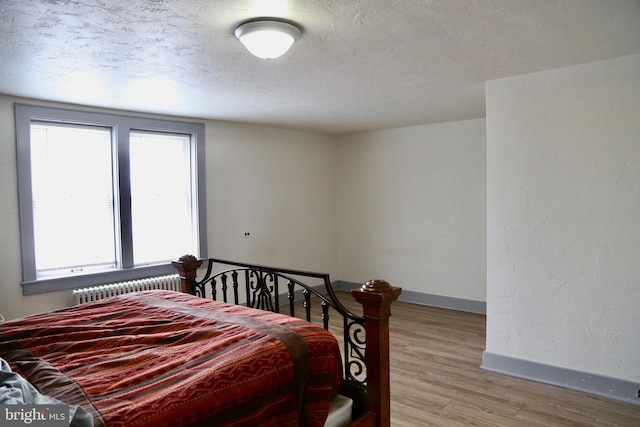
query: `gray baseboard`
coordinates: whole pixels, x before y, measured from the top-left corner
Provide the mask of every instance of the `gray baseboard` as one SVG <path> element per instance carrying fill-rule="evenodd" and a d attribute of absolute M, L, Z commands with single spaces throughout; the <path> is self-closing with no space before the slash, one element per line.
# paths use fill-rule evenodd
<path fill-rule="evenodd" d="M 350 292 L 353 288 L 354 289 L 361 287 L 362 285 L 361 283 L 351 282 L 350 281 L 336 280 L 337 281 L 332 281 L 332 286 L 334 290 Z"/>
<path fill-rule="evenodd" d="M 601 396 L 633 404 L 640 405 L 640 398 L 638 394 L 640 390 L 640 383 L 583 372 L 500 355 L 484 351 L 481 368 L 499 373 L 567 388 Z"/>
<path fill-rule="evenodd" d="M 404 290 L 398 300 L 412 303 L 431 306 L 467 312 L 482 314 L 486 314 L 486 302 L 482 301 L 473 300 L 430 294 L 413 291 Z"/>
<path fill-rule="evenodd" d="M 486 302 L 438 295 L 406 290 L 403 289 L 402 293 L 399 298 L 400 301 L 455 310 L 482 314 L 486 314 Z M 335 290 L 349 291 L 355 288 L 359 288 L 363 284 L 339 280 L 332 283 Z"/>

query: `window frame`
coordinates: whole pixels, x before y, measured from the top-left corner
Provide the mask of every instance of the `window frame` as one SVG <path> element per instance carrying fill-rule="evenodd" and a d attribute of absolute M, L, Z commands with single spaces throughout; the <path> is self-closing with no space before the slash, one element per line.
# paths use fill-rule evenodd
<path fill-rule="evenodd" d="M 132 241 L 131 224 L 128 151 L 129 133 L 135 131 L 178 133 L 191 135 L 192 153 L 192 164 L 195 169 L 192 173 L 197 217 L 197 232 L 199 243 L 198 253 L 193 255 L 204 258 L 207 253 L 205 147 L 205 127 L 203 123 L 189 122 L 119 114 L 15 103 L 16 150 L 18 182 L 18 199 L 19 209 L 23 294 L 27 295 L 64 290 L 106 283 L 130 280 L 176 272 L 170 262 L 134 267 L 132 246 L 122 245 L 123 241 Z M 119 269 L 107 271 L 55 277 L 37 278 L 36 272 L 31 185 L 30 126 L 32 121 L 49 122 L 59 124 L 102 126 L 111 127 L 115 154 L 117 161 L 116 169 L 118 186 L 116 190 L 120 208 L 118 213 L 120 228 L 117 232 L 117 243 L 121 247 L 122 265 Z M 186 254 L 176 254 L 176 258 L 180 256 Z"/>

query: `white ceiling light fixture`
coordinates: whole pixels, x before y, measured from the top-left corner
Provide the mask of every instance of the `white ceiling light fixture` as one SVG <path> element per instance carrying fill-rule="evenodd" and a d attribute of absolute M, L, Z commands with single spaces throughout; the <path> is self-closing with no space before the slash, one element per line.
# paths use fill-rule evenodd
<path fill-rule="evenodd" d="M 246 22 L 238 26 L 234 32 L 235 36 L 239 39 L 252 54 L 263 59 L 272 59 L 280 56 L 287 52 L 296 39 L 301 34 L 301 30 L 295 25 L 286 22 L 275 20 L 262 19 Z"/>

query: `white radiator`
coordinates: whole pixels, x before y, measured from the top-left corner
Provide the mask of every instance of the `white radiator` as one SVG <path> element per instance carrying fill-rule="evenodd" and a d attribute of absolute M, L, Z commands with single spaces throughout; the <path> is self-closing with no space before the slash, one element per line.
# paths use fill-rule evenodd
<path fill-rule="evenodd" d="M 173 274 L 171 275 L 159 276 L 130 281 L 107 284 L 72 290 L 76 305 L 109 297 L 137 291 L 150 290 L 168 290 L 179 291 L 181 290 L 179 274 Z"/>

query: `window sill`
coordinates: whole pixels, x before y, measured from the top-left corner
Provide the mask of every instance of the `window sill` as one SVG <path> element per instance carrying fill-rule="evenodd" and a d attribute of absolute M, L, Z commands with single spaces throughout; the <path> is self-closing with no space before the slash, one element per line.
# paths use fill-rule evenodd
<path fill-rule="evenodd" d="M 23 295 L 30 295 L 85 287 L 109 283 L 132 280 L 161 275 L 177 273 L 177 270 L 169 263 L 163 264 L 103 272 L 72 276 L 51 278 L 46 278 L 34 281 L 22 282 Z"/>

